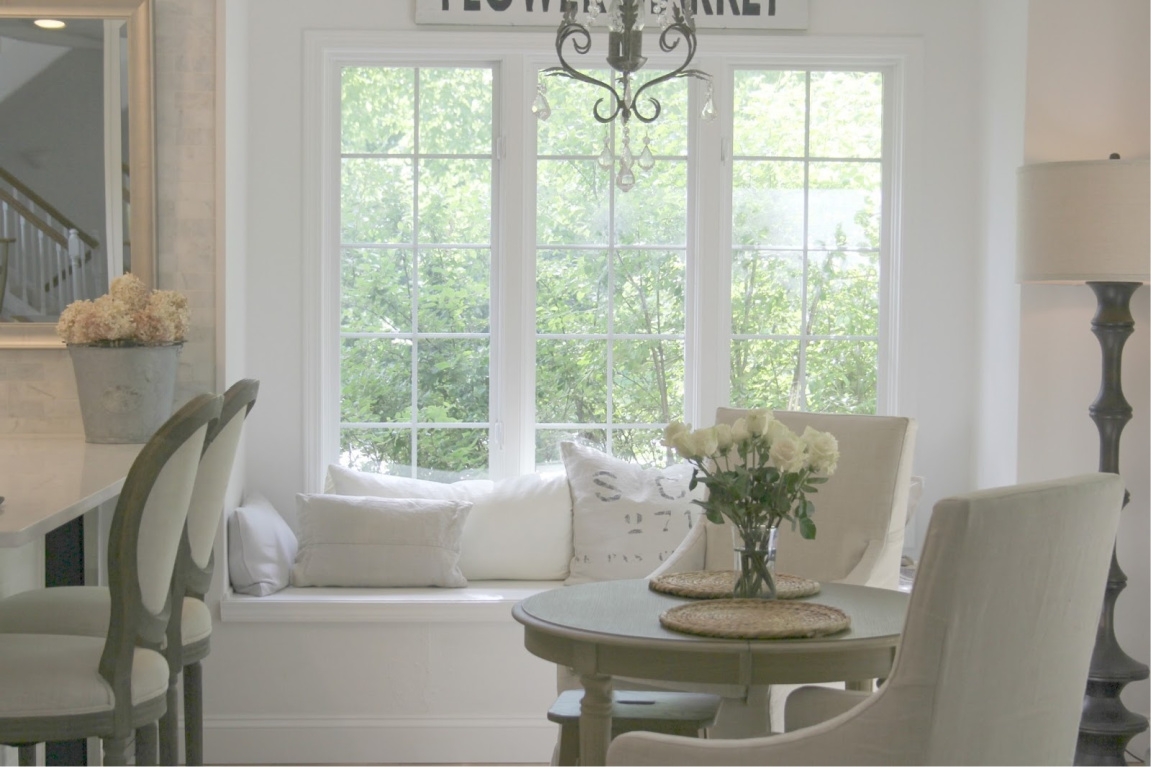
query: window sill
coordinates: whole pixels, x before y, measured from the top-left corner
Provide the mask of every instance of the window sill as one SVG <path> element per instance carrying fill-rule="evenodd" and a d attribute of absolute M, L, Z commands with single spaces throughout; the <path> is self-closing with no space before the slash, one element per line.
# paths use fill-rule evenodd
<path fill-rule="evenodd" d="M 256 623 L 260 622 L 297 623 L 445 623 L 503 622 L 509 620 L 512 607 L 521 600 L 538 593 L 563 586 L 563 581 L 474 581 L 464 588 L 303 588 L 289 587 L 277 593 L 262 597 L 234 593 L 229 589 L 220 602 L 221 621 L 225 623 Z"/>

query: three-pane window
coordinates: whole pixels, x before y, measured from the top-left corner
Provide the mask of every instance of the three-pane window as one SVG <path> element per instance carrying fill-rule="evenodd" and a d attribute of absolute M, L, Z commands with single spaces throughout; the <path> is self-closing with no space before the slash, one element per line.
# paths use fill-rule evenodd
<path fill-rule="evenodd" d="M 496 172 L 501 94 L 491 66 L 344 66 L 341 75 L 340 167 L 340 424 L 340 461 L 347 466 L 442 480 L 489 475 L 492 451 L 510 446 L 524 454 L 507 463 L 543 467 L 559 463 L 559 442 L 573 438 L 629 460 L 660 466 L 672 458 L 660 444 L 663 426 L 692 412 L 689 375 L 704 348 L 725 348 L 727 405 L 875 413 L 880 376 L 882 230 L 886 200 L 884 75 L 877 71 L 731 67 L 727 71 L 729 153 L 703 152 L 692 126 L 699 103 L 685 79 L 658 86 L 663 115 L 648 127 L 633 119 L 626 137 L 633 155 L 650 154 L 650 169 L 636 168 L 636 188 L 624 193 L 612 182 L 625 137 L 620 121 L 603 126 L 592 117 L 593 88 L 548 77 L 549 120 L 537 122 L 524 107 L 523 133 L 536 141 L 503 142 L 503 153 L 518 152 L 534 184 L 534 214 L 528 227 L 509 226 L 501 202 L 508 182 Z M 534 305 L 534 325 L 517 342 L 493 333 L 494 315 L 514 323 L 526 301 Z M 518 376 L 531 370 L 532 395 L 503 403 L 489 382 Z M 533 436 L 505 444 L 497 414 L 515 407 Z M 699 195 L 730 200 L 725 221 L 698 222 Z M 501 268 L 535 275 L 514 295 L 498 289 Z M 702 267 L 732 275 L 730 285 L 693 285 Z M 708 244 L 695 253 L 689 232 L 697 231 L 731 246 L 727 255 Z M 498 258 L 497 243 L 526 239 L 509 250 L 530 264 Z M 692 313 L 717 311 L 730 315 L 718 324 L 697 322 Z M 700 163 L 719 162 L 723 171 L 696 177 Z"/>

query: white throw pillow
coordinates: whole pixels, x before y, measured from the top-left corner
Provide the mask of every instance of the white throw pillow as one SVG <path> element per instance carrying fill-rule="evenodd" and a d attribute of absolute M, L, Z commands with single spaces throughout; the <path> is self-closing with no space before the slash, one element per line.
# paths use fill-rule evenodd
<path fill-rule="evenodd" d="M 297 494 L 301 545 L 291 575 L 292 586 L 395 587 L 463 587 L 468 584 L 458 566 L 463 523 L 471 506 L 470 502 L 417 499 L 393 499 L 317 494 Z"/>
<path fill-rule="evenodd" d="M 567 585 L 596 581 L 648 577 L 677 547 L 698 520 L 703 509 L 691 501 L 704 496 L 701 484 L 693 494 L 688 488 L 692 472 L 691 465 L 679 464 L 663 469 L 647 469 L 571 442 L 563 442 L 561 448 L 573 504 L 573 552 Z"/>
<path fill-rule="evenodd" d="M 477 497 L 464 527 L 460 568 L 470 580 L 562 580 L 566 578 L 572 553 L 572 526 L 571 499 L 566 478 L 563 474 L 528 474 L 496 482 L 492 491 Z"/>
<path fill-rule="evenodd" d="M 465 480 L 453 483 L 444 483 L 355 470 L 335 464 L 329 465 L 325 492 L 338 495 L 471 501 L 477 496 L 492 490 L 495 483 L 489 480 Z"/>
<path fill-rule="evenodd" d="M 289 582 L 290 571 L 298 550 L 297 538 L 288 524 L 266 498 L 255 493 L 245 496 L 244 504 L 234 510 L 228 520 L 228 557 L 229 575 L 234 591 L 255 596 L 265 596 L 285 588 Z"/>
<path fill-rule="evenodd" d="M 332 464 L 328 470 L 327 485 L 329 492 L 343 495 L 471 501 L 473 506 L 465 521 L 461 542 L 460 570 L 468 580 L 561 580 L 567 577 L 572 552 L 571 499 L 566 479 L 562 474 L 549 475 L 529 474 L 493 483 L 488 480 L 467 480 L 449 484 L 359 471 Z"/>

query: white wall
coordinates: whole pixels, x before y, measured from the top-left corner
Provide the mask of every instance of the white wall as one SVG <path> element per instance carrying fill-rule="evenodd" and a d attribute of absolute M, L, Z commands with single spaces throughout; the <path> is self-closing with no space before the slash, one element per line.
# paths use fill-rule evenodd
<path fill-rule="evenodd" d="M 979 374 L 978 433 L 975 447 L 974 484 L 978 488 L 1001 486 L 1016 482 L 1017 455 L 1018 381 L 1019 290 L 1014 280 L 1016 169 L 1022 163 L 1026 76 L 1027 0 L 981 0 L 982 55 L 978 62 L 982 106 L 979 138 L 981 144 L 982 238 L 978 317 L 979 327 Z"/>
<path fill-rule="evenodd" d="M 1116 0 L 1087 4 L 1066 0 L 1044 0 L 1030 3 L 1026 108 L 1025 159 L 1026 163 L 1107 158 L 1114 151 L 1129 159 L 1151 156 L 1151 57 L 1148 34 L 1151 11 L 1146 0 Z M 1026 285 L 1021 288 L 1020 351 L 1019 477 L 1024 482 L 1097 469 L 1099 438 L 1086 410 L 1099 391 L 1101 362 L 1098 343 L 1089 328 L 1096 307 L 1094 294 L 1085 286 Z M 1120 468 L 1132 497 L 1122 514 L 1116 555 L 1129 583 L 1117 602 L 1115 624 L 1119 645 L 1132 657 L 1146 664 L 1149 656 L 1149 488 L 1151 403 L 1149 290 L 1141 287 L 1131 303 L 1137 329 L 1124 348 L 1122 387 L 1135 415 L 1122 434 Z M 1128 709 L 1146 715 L 1150 707 L 1148 682 L 1129 684 L 1122 697 Z M 1146 732 L 1132 741 L 1131 750 L 1142 759 L 1149 743 Z"/>
<path fill-rule="evenodd" d="M 305 760 L 317 750 L 326 761 L 355 761 L 376 747 L 375 761 L 420 760 L 407 750 L 416 732 L 423 738 L 425 760 L 449 761 L 441 733 L 468 731 L 468 717 L 480 712 L 515 728 L 539 750 L 538 724 L 554 693 L 551 668 L 525 654 L 518 626 L 493 626 L 480 632 L 482 646 L 451 646 L 458 626 L 331 625 L 225 624 L 215 626 L 212 655 L 206 663 L 207 758 L 216 761 L 245 761 L 265 752 L 275 761 Z M 914 548 L 918 550 L 933 501 L 974 487 L 980 383 L 980 310 L 986 234 L 981 229 L 986 181 L 981 138 L 990 101 L 980 95 L 981 10 L 968 4 L 911 0 L 812 0 L 809 36 L 908 37 L 922 45 L 921 68 L 913 75 L 905 177 L 901 357 L 897 411 L 920 420 L 915 472 L 927 478 Z M 302 40 L 304 30 L 411 30 L 410 4 L 372 0 L 231 0 L 225 6 L 225 48 L 241 52 L 242 65 L 226 68 L 228 179 L 228 264 L 238 257 L 246 262 L 245 312 L 237 339 L 247 347 L 244 374 L 261 379 L 261 394 L 247 429 L 245 487 L 265 493 L 278 505 L 292 504 L 313 471 L 303 463 L 303 336 L 308 327 L 300 311 L 305 295 L 301 225 L 302 211 Z M 491 681 L 493 673 L 509 676 L 486 705 L 473 684 L 461 692 L 462 669 Z M 500 761 L 497 752 L 485 751 L 472 758 Z M 474 732 L 487 732 L 482 716 Z M 271 753 L 277 740 L 291 744 Z M 546 762 L 546 750 L 530 756 Z M 472 708 L 459 706 L 460 693 Z"/>

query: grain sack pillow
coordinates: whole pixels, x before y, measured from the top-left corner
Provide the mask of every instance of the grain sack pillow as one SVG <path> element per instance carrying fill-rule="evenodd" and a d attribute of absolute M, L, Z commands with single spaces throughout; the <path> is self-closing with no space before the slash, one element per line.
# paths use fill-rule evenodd
<path fill-rule="evenodd" d="M 470 502 L 417 499 L 388 499 L 365 496 L 357 497 L 321 494 L 298 494 L 299 550 L 291 574 L 291 585 L 296 586 L 386 587 L 463 587 L 468 584 L 459 568 L 460 538 L 465 518 L 471 507 Z"/>
<path fill-rule="evenodd" d="M 688 488 L 692 472 L 691 465 L 679 464 L 663 469 L 647 469 L 571 442 L 560 444 L 573 506 L 573 553 L 567 585 L 606 580 L 644 578 L 657 568 L 682 541 L 691 527 L 698 522 L 702 509 L 691 501 L 702 497 L 703 485 L 693 493 Z"/>
<path fill-rule="evenodd" d="M 328 492 L 345 495 L 470 501 L 474 504 L 465 521 L 461 541 L 460 570 L 468 580 L 562 580 L 567 577 L 572 552 L 571 500 L 566 479 L 562 474 L 547 475 L 530 474 L 498 481 L 472 480 L 444 483 L 360 471 L 333 464 L 328 467 L 327 484 Z"/>

